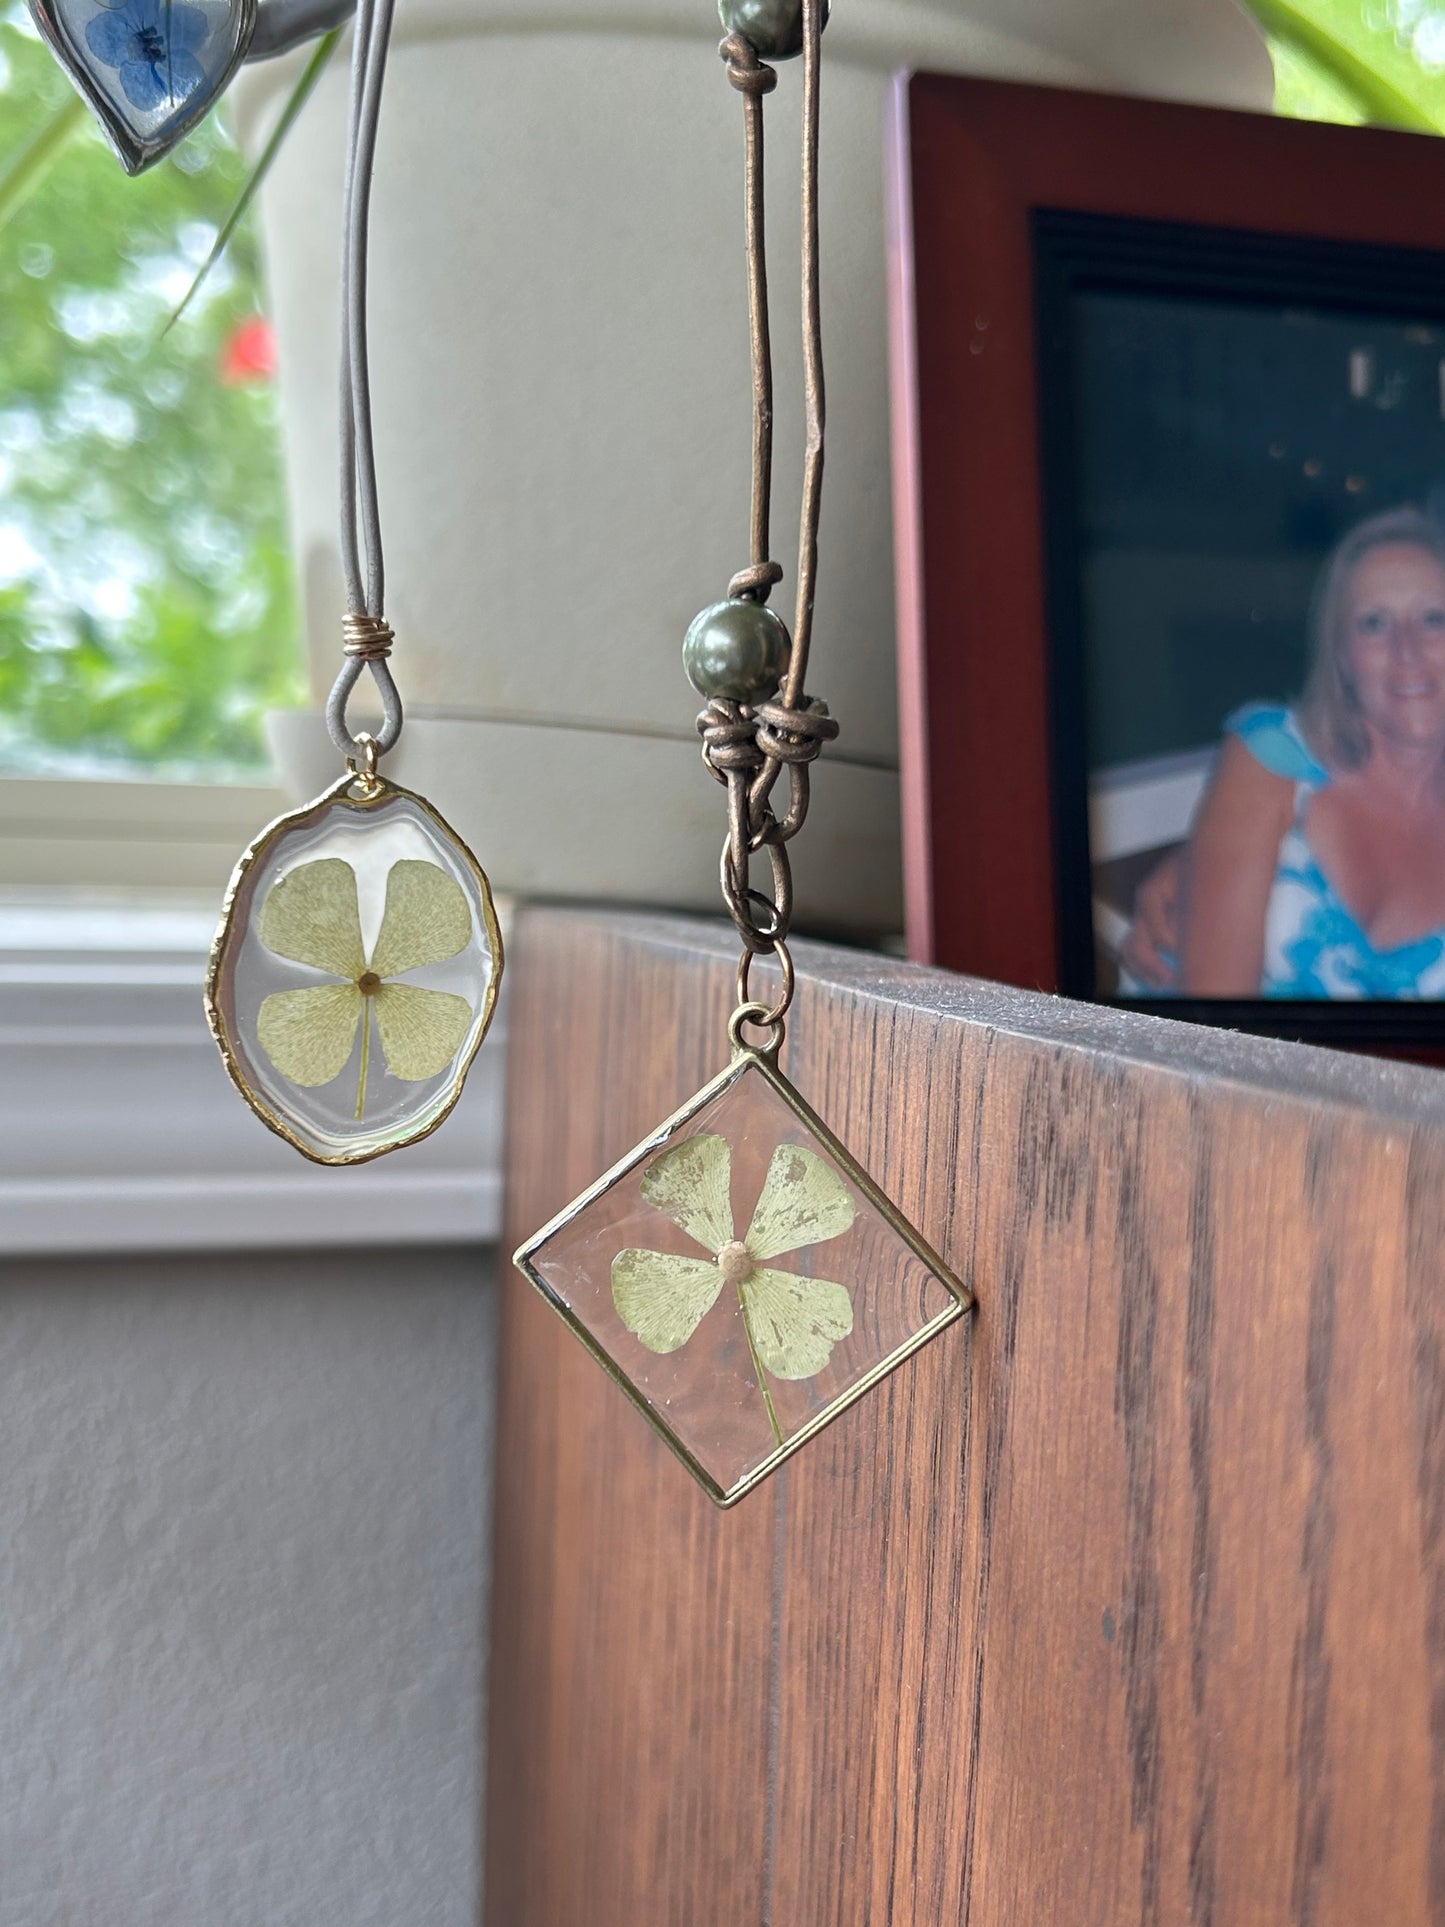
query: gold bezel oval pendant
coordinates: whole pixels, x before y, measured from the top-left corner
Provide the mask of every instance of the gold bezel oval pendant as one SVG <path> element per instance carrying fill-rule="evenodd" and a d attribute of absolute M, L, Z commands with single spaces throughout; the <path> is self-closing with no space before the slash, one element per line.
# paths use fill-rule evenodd
<path fill-rule="evenodd" d="M 465 843 L 427 800 L 378 776 L 348 774 L 314 801 L 273 821 L 242 855 L 231 877 L 210 954 L 205 991 L 207 1020 L 233 1084 L 264 1123 L 310 1160 L 333 1167 L 360 1164 L 430 1136 L 453 1110 L 494 1013 L 504 965 L 502 938 L 488 878 Z"/>

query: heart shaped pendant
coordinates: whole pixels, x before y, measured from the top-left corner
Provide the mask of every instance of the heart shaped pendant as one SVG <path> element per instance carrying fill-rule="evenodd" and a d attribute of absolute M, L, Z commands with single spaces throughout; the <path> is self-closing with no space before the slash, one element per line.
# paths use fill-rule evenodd
<path fill-rule="evenodd" d="M 137 174 L 168 153 L 202 118 L 223 91 L 250 45 L 256 18 L 256 0 L 28 0 L 37 27 L 97 117 L 127 174 Z"/>

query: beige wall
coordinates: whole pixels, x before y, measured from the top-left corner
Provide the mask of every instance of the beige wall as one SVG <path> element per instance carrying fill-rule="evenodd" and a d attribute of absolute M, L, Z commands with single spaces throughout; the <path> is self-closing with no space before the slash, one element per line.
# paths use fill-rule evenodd
<path fill-rule="evenodd" d="M 474 1927 L 480 1916 L 480 1821 L 490 1517 L 495 1296 L 490 1255 L 476 1248 L 419 1252 L 23 1262 L 0 1267 L 0 1927 Z"/>

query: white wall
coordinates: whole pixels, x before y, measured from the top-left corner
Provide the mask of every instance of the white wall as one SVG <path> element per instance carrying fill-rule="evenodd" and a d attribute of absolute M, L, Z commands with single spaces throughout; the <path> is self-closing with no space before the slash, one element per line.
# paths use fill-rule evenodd
<path fill-rule="evenodd" d="M 479 1919 L 485 1633 L 489 1565 L 495 1293 L 490 1256 L 479 1249 L 12 1262 L 0 1268 L 0 1927 L 474 1927 Z"/>

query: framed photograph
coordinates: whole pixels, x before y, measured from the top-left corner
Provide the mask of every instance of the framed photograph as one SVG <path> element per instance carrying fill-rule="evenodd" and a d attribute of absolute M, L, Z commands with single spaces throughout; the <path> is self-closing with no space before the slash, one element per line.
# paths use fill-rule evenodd
<path fill-rule="evenodd" d="M 1445 1044 L 1445 252 L 1445 141 L 973 80 L 912 76 L 898 82 L 890 131 L 895 445 L 906 874 L 910 952 L 920 959 L 1064 994 L 1317 1041 L 1423 1048 Z"/>

